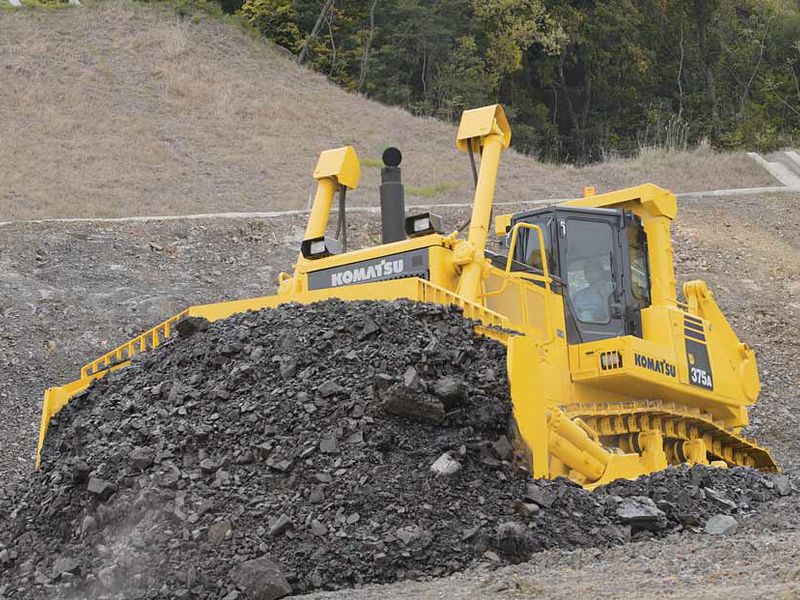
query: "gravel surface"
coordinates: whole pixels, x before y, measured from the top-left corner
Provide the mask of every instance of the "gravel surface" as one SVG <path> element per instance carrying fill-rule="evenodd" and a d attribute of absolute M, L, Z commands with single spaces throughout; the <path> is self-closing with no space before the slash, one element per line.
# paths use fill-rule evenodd
<path fill-rule="evenodd" d="M 800 593 L 800 522 L 796 498 L 773 502 L 756 518 L 744 521 L 738 533 L 724 537 L 682 533 L 658 540 L 631 543 L 604 550 L 584 549 L 566 552 L 555 550 L 540 553 L 527 563 L 495 569 L 482 568 L 440 579 L 367 587 L 342 593 L 318 593 L 302 598 L 310 600 L 377 600 L 383 598 L 396 598 L 406 600 L 471 600 L 477 598 L 521 599 L 526 598 L 550 598 L 567 600 L 605 598 L 664 598 L 675 599 L 717 598 L 749 600 L 753 598 L 796 598 Z"/>
<path fill-rule="evenodd" d="M 4 417 L 0 430 L 4 445 L 0 472 L 9 481 L 28 470 L 35 441 L 41 390 L 47 385 L 72 380 L 81 364 L 188 304 L 269 293 L 278 270 L 290 266 L 303 223 L 300 217 L 262 221 L 126 224 L 98 227 L 91 224 L 17 225 L 0 228 L 0 342 L 11 351 L 0 353 L 4 377 L 0 385 L 0 404 Z M 779 463 L 793 476 L 798 464 L 796 392 L 797 318 L 800 311 L 799 199 L 783 196 L 683 202 L 675 231 L 676 267 L 680 281 L 699 277 L 708 281 L 739 336 L 757 350 L 763 389 L 748 432 L 772 448 Z M 549 597 L 614 596 L 647 584 L 645 596 L 698 593 L 744 597 L 749 589 L 768 595 L 796 592 L 797 573 L 787 566 L 797 562 L 797 503 L 792 495 L 771 504 L 769 510 L 739 523 L 739 531 L 730 535 L 682 534 L 678 543 L 639 542 L 611 550 L 562 553 L 557 549 L 536 555 L 532 562 L 500 572 L 476 572 L 432 583 L 401 583 L 387 589 L 365 587 L 358 597 L 466 597 L 470 594 L 543 594 Z M 374 238 L 376 226 L 363 215 L 353 218 L 351 238 L 361 243 Z M 520 589 L 494 590 L 506 582 L 506 573 L 522 582 Z M 455 222 L 463 216 L 443 211 Z"/>

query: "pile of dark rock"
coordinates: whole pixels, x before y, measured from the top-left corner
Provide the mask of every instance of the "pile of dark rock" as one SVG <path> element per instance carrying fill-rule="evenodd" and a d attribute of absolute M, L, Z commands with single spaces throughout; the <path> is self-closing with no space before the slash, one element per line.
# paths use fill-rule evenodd
<path fill-rule="evenodd" d="M 278 598 L 286 594 L 448 574 L 481 562 L 518 562 L 543 549 L 609 545 L 684 529 L 726 534 L 735 528 L 735 516 L 753 511 L 759 503 L 790 492 L 789 481 L 744 469 L 676 468 L 632 482 L 618 482 L 591 493 L 567 481 L 530 481 L 514 464 L 509 432 L 511 410 L 503 345 L 474 335 L 473 324 L 452 308 L 401 301 L 387 303 L 330 301 L 307 306 L 290 305 L 211 323 L 190 319 L 180 323 L 180 334 L 159 349 L 139 356 L 131 367 L 112 373 L 72 402 L 51 422 L 40 471 L 3 491 L 0 501 L 0 595 L 9 598 L 66 597 L 128 598 Z"/>

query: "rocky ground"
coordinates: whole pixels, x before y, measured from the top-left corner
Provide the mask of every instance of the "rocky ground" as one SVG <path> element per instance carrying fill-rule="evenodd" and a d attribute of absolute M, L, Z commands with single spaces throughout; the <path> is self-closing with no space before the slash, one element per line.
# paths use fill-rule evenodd
<path fill-rule="evenodd" d="M 605 547 L 685 530 L 724 535 L 737 531 L 740 520 L 764 503 L 792 494 L 790 479 L 743 469 L 672 469 L 635 482 L 620 481 L 591 493 L 565 481 L 531 482 L 513 467 L 513 448 L 507 436 L 511 411 L 503 345 L 473 334 L 473 325 L 453 309 L 404 301 L 390 303 L 334 301 L 240 315 L 211 325 L 199 319 L 180 322 L 178 338 L 97 383 L 52 420 L 38 472 L 5 489 L 0 525 L 0 582 L 8 598 L 89 596 L 103 598 L 168 597 L 237 598 L 237 587 L 253 600 L 295 592 L 443 575 L 485 562 L 516 564 L 547 548 Z"/>
<path fill-rule="evenodd" d="M 12 480 L 29 470 L 38 422 L 39 397 L 44 386 L 73 379 L 82 363 L 188 304 L 255 295 L 272 291 L 277 271 L 290 265 L 303 222 L 302 216 L 264 221 L 170 222 L 166 223 L 13 225 L 0 228 L 0 342 L 6 351 L 0 353 L 2 424 L 3 453 L 0 462 L 6 480 Z M 797 199 L 782 196 L 683 202 L 675 232 L 676 266 L 680 279 L 706 278 L 738 333 L 757 350 L 764 389 L 749 431 L 773 449 L 776 457 L 792 476 L 799 462 L 795 392 L 800 276 Z M 618 595 L 648 581 L 647 594 L 705 592 L 711 595 L 741 595 L 754 588 L 768 595 L 791 593 L 798 574 L 786 565 L 796 562 L 797 504 L 791 497 L 771 503 L 769 509 L 741 522 L 739 532 L 722 538 L 682 533 L 677 544 L 645 540 L 613 550 L 569 552 L 553 550 L 537 555 L 532 562 L 497 573 L 474 572 L 431 583 L 400 583 L 388 589 L 365 587 L 360 597 L 466 597 L 471 594 L 524 595 Z M 361 214 L 352 219 L 352 238 L 362 243 L 375 236 L 374 218 Z M 454 211 L 444 211 L 452 223 L 464 217 Z"/>

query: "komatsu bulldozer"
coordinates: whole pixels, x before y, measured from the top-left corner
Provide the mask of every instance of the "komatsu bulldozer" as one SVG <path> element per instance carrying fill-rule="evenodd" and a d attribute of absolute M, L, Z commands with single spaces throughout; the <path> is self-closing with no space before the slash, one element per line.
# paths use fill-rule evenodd
<path fill-rule="evenodd" d="M 620 478 L 633 478 L 682 463 L 778 469 L 769 452 L 740 433 L 748 423 L 747 407 L 756 401 L 760 386 L 754 352 L 738 339 L 704 281 L 683 284 L 684 302 L 677 299 L 669 223 L 677 216 L 676 196 L 650 183 L 599 195 L 588 187 L 580 199 L 495 217 L 496 252 L 487 250 L 492 221 L 494 191 L 502 151 L 510 146 L 511 131 L 501 105 L 464 111 L 457 134 L 456 147 L 469 155 L 476 190 L 467 235 L 442 232 L 440 219 L 428 212 L 405 217 L 399 167 L 401 155 L 395 148 L 385 151 L 381 190 L 382 245 L 349 251 L 346 247 L 346 192 L 359 186 L 360 164 L 351 146 L 321 152 L 314 174 L 318 187 L 293 273 L 281 273 L 276 295 L 191 307 L 83 367 L 78 380 L 45 391 L 37 463 L 52 415 L 109 371 L 125 367 L 133 356 L 164 343 L 180 319 L 192 316 L 215 321 L 243 311 L 265 309 L 289 302 L 310 303 L 335 298 L 346 300 L 409 300 L 458 306 L 476 325 L 477 333 L 494 338 L 507 347 L 507 372 L 512 398 L 517 459 L 535 478 L 567 477 L 589 488 Z M 329 217 L 338 192 L 338 235 L 327 237 Z"/>

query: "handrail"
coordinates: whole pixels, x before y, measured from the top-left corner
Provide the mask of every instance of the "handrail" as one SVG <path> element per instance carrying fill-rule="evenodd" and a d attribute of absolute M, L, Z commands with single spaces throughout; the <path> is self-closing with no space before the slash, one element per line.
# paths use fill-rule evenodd
<path fill-rule="evenodd" d="M 495 296 L 504 292 L 512 278 L 523 281 L 537 281 L 543 283 L 546 293 L 543 298 L 547 333 L 545 343 L 550 343 L 555 337 L 555 327 L 552 321 L 552 312 L 550 304 L 551 298 L 551 278 L 549 271 L 542 227 L 531 223 L 519 222 L 512 228 L 508 254 L 502 284 L 498 289 L 486 292 L 481 295 L 482 299 Z M 513 264 L 513 258 L 520 228 L 530 229 L 536 232 L 542 264 L 542 275 L 523 273 L 514 273 L 510 271 Z M 524 316 L 523 321 L 527 327 L 529 321 L 527 311 L 527 304 L 521 295 L 520 304 Z M 520 287 L 520 295 L 524 288 Z"/>
<path fill-rule="evenodd" d="M 510 328 L 510 321 L 507 317 L 488 308 L 480 304 L 467 299 L 444 288 L 430 282 L 430 281 L 419 278 L 418 281 L 420 286 L 421 292 L 420 296 L 423 301 L 431 301 L 441 304 L 447 304 L 459 306 L 463 309 L 465 317 L 481 321 L 485 325 L 506 328 Z"/>
<path fill-rule="evenodd" d="M 85 378 L 124 362 L 128 361 L 135 355 L 150 349 L 155 349 L 171 334 L 172 326 L 179 320 L 188 315 L 190 309 L 186 309 L 116 348 L 100 357 L 84 365 L 81 370 L 81 378 Z"/>
<path fill-rule="evenodd" d="M 546 291 L 550 292 L 550 278 L 545 247 L 544 244 L 543 232 L 539 226 L 531 223 L 520 222 L 514 225 L 511 236 L 511 241 L 504 271 L 505 275 L 503 282 L 500 288 L 482 294 L 481 299 L 498 295 L 504 291 L 508 284 L 509 279 L 512 277 L 523 279 L 527 279 L 544 283 Z M 513 261 L 513 255 L 515 248 L 519 230 L 521 228 L 531 229 L 536 231 L 539 244 L 539 249 L 542 260 L 542 276 L 533 274 L 519 273 L 512 273 L 511 268 Z"/>

